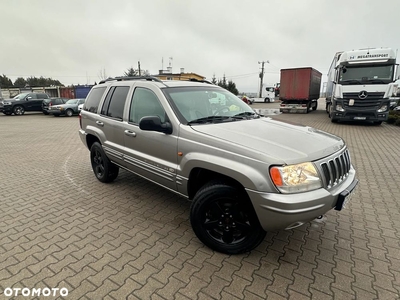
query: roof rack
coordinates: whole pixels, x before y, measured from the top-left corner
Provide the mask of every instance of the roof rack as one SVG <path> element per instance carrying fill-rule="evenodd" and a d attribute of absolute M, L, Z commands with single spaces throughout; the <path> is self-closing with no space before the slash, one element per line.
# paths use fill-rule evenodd
<path fill-rule="evenodd" d="M 155 77 L 151 76 L 119 76 L 121 77 L 108 78 L 104 80 L 102 80 L 98 83 L 101 84 L 110 81 L 119 81 L 136 80 L 142 80 L 153 81 L 162 83 L 163 82 L 159 79 Z"/>
<path fill-rule="evenodd" d="M 199 80 L 195 78 L 189 78 L 189 81 L 198 82 L 210 84 L 211 84 L 213 83 L 207 80 Z"/>

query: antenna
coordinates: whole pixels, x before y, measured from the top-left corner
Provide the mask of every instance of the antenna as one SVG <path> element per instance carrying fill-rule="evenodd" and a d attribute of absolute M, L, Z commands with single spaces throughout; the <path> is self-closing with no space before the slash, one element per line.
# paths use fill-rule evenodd
<path fill-rule="evenodd" d="M 172 65 L 173 57 L 169 57 L 169 67 L 173 68 L 172 67 Z"/>

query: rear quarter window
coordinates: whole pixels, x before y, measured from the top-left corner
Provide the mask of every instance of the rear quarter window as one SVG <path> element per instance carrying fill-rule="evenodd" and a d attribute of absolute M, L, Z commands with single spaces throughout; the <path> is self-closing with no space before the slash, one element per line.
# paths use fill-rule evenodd
<path fill-rule="evenodd" d="M 93 88 L 89 94 L 86 100 L 83 110 L 95 113 L 97 113 L 99 104 L 102 97 L 106 89 L 105 85 L 104 87 Z"/>

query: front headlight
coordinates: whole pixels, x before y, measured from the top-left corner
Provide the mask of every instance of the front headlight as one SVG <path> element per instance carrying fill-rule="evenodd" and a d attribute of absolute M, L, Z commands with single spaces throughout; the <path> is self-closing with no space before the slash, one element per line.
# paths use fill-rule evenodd
<path fill-rule="evenodd" d="M 378 112 L 383 112 L 387 111 L 387 105 L 382 105 L 384 106 L 380 106 L 382 107 L 376 111 Z"/>
<path fill-rule="evenodd" d="M 299 164 L 283 166 L 275 166 L 270 168 L 270 174 L 271 178 L 275 185 L 281 193 L 296 193 L 309 191 L 317 189 L 322 187 L 322 182 L 318 173 L 314 165 L 310 162 L 308 162 Z"/>
<path fill-rule="evenodd" d="M 12 103 L 8 101 L 3 101 L 3 105 L 11 105 Z"/>
<path fill-rule="evenodd" d="M 336 110 L 342 112 L 346 111 L 345 110 L 342 106 L 343 105 L 337 104 L 336 106 Z"/>

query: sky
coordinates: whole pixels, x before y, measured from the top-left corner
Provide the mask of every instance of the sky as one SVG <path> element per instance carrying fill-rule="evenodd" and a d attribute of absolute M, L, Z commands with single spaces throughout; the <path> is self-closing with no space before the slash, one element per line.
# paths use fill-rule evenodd
<path fill-rule="evenodd" d="M 339 51 L 379 47 L 400 48 L 400 0 L 394 0 L 241 0 L 141 0 L 0 0 L 0 24 L 2 31 L 0 38 L 0 72 L 14 81 L 18 77 L 26 78 L 32 76 L 57 79 L 65 85 L 78 84 L 92 84 L 105 77 L 122 76 L 129 67 L 137 68 L 139 60 L 142 69 L 154 74 L 170 66 L 175 74 L 183 68 L 185 72 L 194 72 L 210 80 L 215 76 L 218 80 L 224 76 L 235 83 L 240 92 L 255 92 L 259 91 L 261 64 L 264 60 L 264 87 L 279 82 L 281 68 L 312 67 L 323 73 L 322 82 L 326 81 L 326 75 L 335 53 Z"/>

